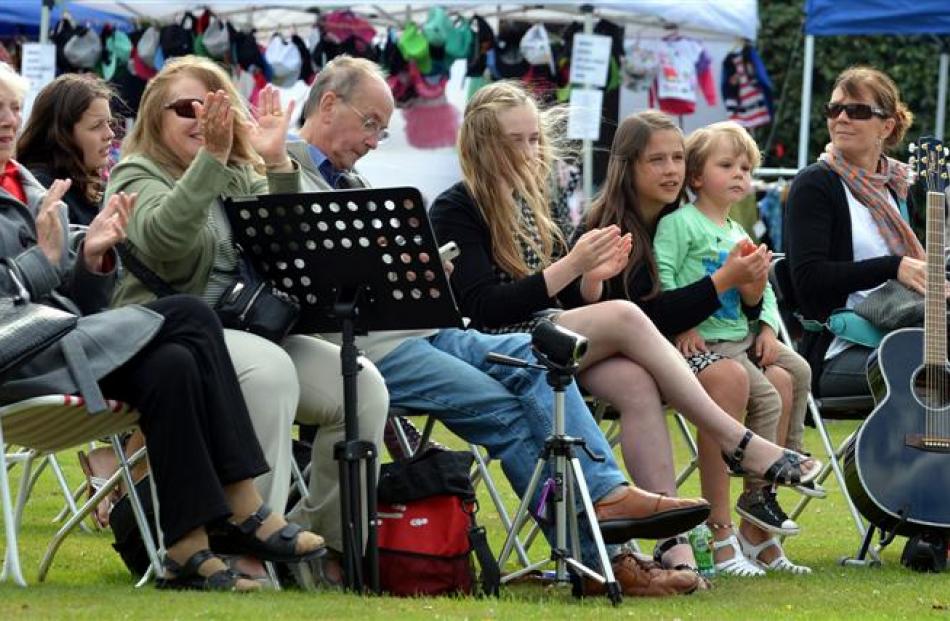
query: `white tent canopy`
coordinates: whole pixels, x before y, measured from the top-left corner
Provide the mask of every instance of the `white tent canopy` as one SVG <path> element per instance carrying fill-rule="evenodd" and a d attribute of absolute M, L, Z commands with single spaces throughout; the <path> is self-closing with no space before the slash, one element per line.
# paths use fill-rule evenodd
<path fill-rule="evenodd" d="M 580 14 L 580 3 L 575 1 L 557 0 L 540 5 L 490 4 L 477 0 L 447 0 L 443 1 L 421 0 L 412 2 L 385 0 L 369 3 L 362 2 L 314 3 L 279 0 L 219 0 L 203 4 L 178 0 L 75 0 L 74 4 L 92 6 L 135 17 L 169 21 L 188 10 L 198 11 L 206 7 L 219 14 L 243 21 L 239 16 L 248 16 L 255 27 L 262 29 L 308 25 L 313 23 L 314 10 L 326 11 L 348 7 L 365 14 L 374 14 L 400 21 L 404 19 L 406 10 L 415 11 L 424 10 L 431 6 L 462 7 L 476 9 L 487 14 L 514 11 L 531 15 L 540 10 L 550 12 Z M 647 24 L 671 23 L 691 30 L 710 34 L 755 39 L 758 27 L 757 0 L 647 0 L 617 1 L 607 0 L 590 3 L 599 15 Z M 540 6 L 544 9 L 531 8 Z"/>

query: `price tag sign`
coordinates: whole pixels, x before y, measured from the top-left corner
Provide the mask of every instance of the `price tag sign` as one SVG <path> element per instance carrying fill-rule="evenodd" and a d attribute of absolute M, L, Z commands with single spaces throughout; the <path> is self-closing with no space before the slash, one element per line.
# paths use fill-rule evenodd
<path fill-rule="evenodd" d="M 30 89 L 24 98 L 22 116 L 25 121 L 28 117 L 33 101 L 41 89 L 56 78 L 56 48 L 54 44 L 24 43 L 22 47 L 22 62 L 21 75 L 30 81 Z"/>
<path fill-rule="evenodd" d="M 577 85 L 605 87 L 607 83 L 611 46 L 612 42 L 611 38 L 603 35 L 595 35 L 579 34 L 574 36 L 570 66 L 570 83 Z"/>
<path fill-rule="evenodd" d="M 569 140 L 599 140 L 603 92 L 599 89 L 586 89 L 572 88 L 569 106 L 568 126 L 567 131 Z"/>

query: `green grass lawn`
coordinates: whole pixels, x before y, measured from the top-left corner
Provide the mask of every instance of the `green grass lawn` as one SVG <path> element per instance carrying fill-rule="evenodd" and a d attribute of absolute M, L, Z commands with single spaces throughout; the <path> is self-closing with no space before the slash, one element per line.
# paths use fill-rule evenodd
<path fill-rule="evenodd" d="M 149 586 L 138 590 L 111 546 L 111 533 L 76 533 L 64 542 L 45 584 L 36 583 L 36 572 L 45 547 L 56 527 L 50 522 L 63 503 L 51 474 L 44 473 L 26 509 L 20 546 L 29 588 L 21 589 L 8 583 L 0 584 L 0 618 L 87 619 L 256 619 L 265 620 L 307 618 L 332 619 L 352 618 L 427 619 L 454 618 L 485 619 L 524 619 L 623 617 L 675 619 L 913 619 L 930 618 L 950 620 L 950 575 L 921 575 L 902 568 L 898 561 L 903 539 L 885 552 L 883 568 L 841 568 L 838 558 L 855 552 L 858 540 L 835 481 L 828 479 L 829 498 L 813 502 L 799 521 L 804 533 L 787 541 L 787 551 L 794 561 L 812 566 L 814 574 L 800 577 L 771 574 L 760 579 L 716 578 L 714 590 L 683 597 L 656 599 L 626 598 L 620 608 L 612 608 L 604 598 L 574 600 L 568 588 L 524 584 L 503 589 L 500 599 L 449 598 L 409 599 L 352 596 L 338 593 L 266 592 L 250 595 L 160 592 Z M 499 552 L 504 534 L 484 490 L 480 490 L 480 521 L 487 526 L 495 554 Z M 77 484 L 82 476 L 73 454 L 64 452 L 60 457 L 70 483 Z M 829 425 L 834 439 L 841 440 L 855 424 L 835 421 Z M 497 465 L 494 473 L 512 509 L 517 504 Z M 698 494 L 698 481 L 695 475 L 685 483 L 684 495 Z M 440 430 L 438 440 L 462 449 L 458 439 Z M 814 454 L 820 452 L 817 435 L 810 429 L 806 439 Z M 787 490 L 780 497 L 787 511 L 799 497 Z M 686 455 L 683 446 L 677 441 L 677 455 Z M 643 550 L 652 550 L 652 542 L 643 542 Z M 546 554 L 539 543 L 534 554 Z"/>

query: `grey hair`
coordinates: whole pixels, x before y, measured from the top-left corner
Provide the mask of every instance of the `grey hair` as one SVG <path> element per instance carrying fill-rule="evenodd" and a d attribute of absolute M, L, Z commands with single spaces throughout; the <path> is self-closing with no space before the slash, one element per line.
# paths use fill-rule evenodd
<path fill-rule="evenodd" d="M 30 81 L 16 72 L 10 65 L 4 62 L 0 61 L 0 83 L 13 91 L 14 95 L 22 102 L 30 87 Z"/>
<path fill-rule="evenodd" d="M 371 78 L 375 77 L 385 81 L 386 75 L 378 64 L 363 58 L 355 58 L 344 54 L 334 58 L 323 67 L 313 83 L 302 111 L 301 117 L 301 124 L 314 113 L 323 95 L 328 92 L 333 92 L 344 101 L 348 101 L 356 88 L 364 78 Z"/>

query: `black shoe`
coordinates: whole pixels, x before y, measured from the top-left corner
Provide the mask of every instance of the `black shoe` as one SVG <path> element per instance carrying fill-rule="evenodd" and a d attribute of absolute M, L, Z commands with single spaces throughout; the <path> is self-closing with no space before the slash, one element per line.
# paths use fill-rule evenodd
<path fill-rule="evenodd" d="M 388 419 L 384 428 L 384 444 L 393 460 L 401 460 L 406 459 L 420 452 L 419 446 L 422 439 L 422 433 L 407 416 L 393 416 Z M 399 425 L 404 433 L 409 446 L 408 456 L 403 449 L 395 429 L 395 425 Z M 445 446 L 430 439 L 427 444 L 426 448 L 434 448 L 440 450 L 448 450 Z"/>
<path fill-rule="evenodd" d="M 782 535 L 797 535 L 800 531 L 799 526 L 787 516 L 778 503 L 776 495 L 769 486 L 745 492 L 737 500 L 736 511 L 740 516 L 762 529 L 771 533 Z"/>

